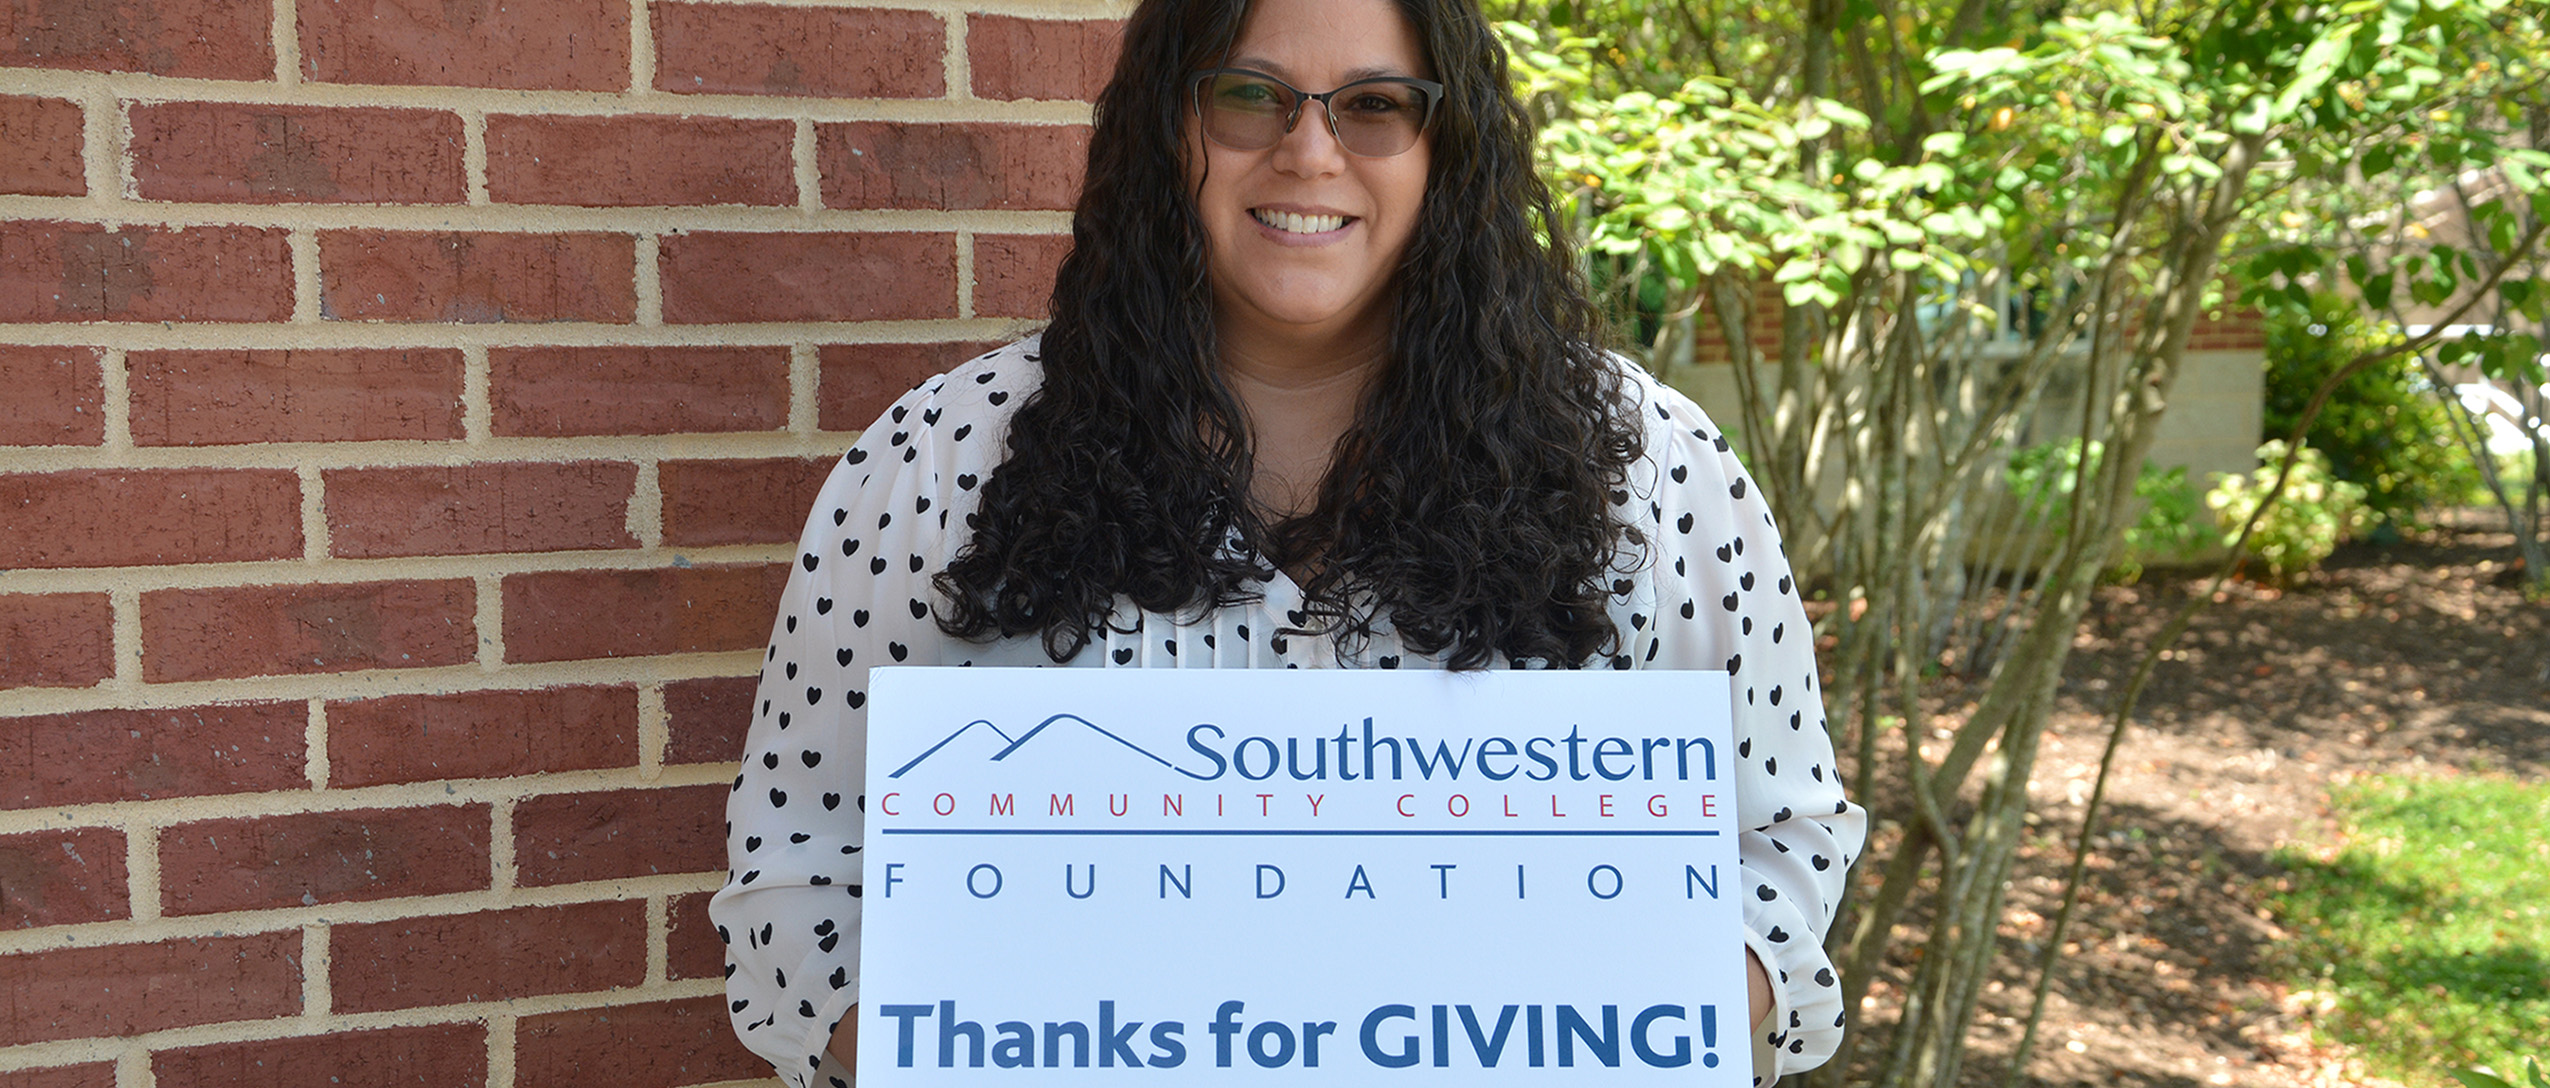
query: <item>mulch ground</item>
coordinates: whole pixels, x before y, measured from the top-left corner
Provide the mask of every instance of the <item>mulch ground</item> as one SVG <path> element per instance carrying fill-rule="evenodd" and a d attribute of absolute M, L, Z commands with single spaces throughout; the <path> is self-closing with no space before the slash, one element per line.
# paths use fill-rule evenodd
<path fill-rule="evenodd" d="M 2278 847 L 2329 842 L 2327 788 L 2354 775 L 2498 773 L 2538 780 L 2550 772 L 2550 606 L 2523 600 L 2510 536 L 2473 511 L 2392 546 L 2349 545 L 2313 575 L 2288 589 L 2247 581 L 2229 584 L 2152 677 L 2119 755 L 2084 896 L 2071 925 L 2026 1081 L 2042 1085 L 2335 1086 L 2374 1083 L 2345 1051 L 2314 1040 L 2315 996 L 2285 986 L 2273 949 L 2284 933 L 2264 904 L 2280 875 Z M 2050 736 L 2031 783 L 2037 814 L 2004 911 L 2005 963 L 1986 993 L 1965 1083 L 1997 1087 L 2017 1037 L 2106 734 L 2112 702 L 2153 637 L 2206 582 L 2202 577 L 2155 575 L 2134 586 L 2103 588 L 2077 639 Z M 1893 991 L 1882 978 L 1872 990 L 1881 1005 Z"/>

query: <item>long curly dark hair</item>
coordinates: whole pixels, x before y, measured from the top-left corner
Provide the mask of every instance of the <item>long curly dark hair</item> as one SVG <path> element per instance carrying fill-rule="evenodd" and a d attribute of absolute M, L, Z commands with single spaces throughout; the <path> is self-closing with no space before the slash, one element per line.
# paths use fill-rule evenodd
<path fill-rule="evenodd" d="M 1390 355 L 1335 453 L 1312 510 L 1275 522 L 1249 502 L 1252 452 L 1241 407 L 1220 373 L 1204 231 L 1182 164 L 1189 112 L 1186 74 L 1216 65 L 1238 36 L 1247 0 L 1147 0 L 1130 16 L 1114 77 L 1097 102 L 1085 181 L 1041 344 L 1042 382 L 1011 420 L 1004 462 L 984 485 L 970 540 L 935 583 L 948 600 L 939 623 L 950 635 L 975 639 L 1039 634 L 1054 661 L 1069 661 L 1109 623 L 1120 595 L 1152 613 L 1200 612 L 1256 599 L 1277 565 L 1309 568 L 1297 630 L 1330 635 L 1350 661 L 1384 628 L 1411 650 L 1468 670 L 1506 659 L 1574 668 L 1613 652 L 1621 641 L 1604 608 L 1614 575 L 1638 563 L 1644 537 L 1614 514 L 1614 495 L 1643 446 L 1641 427 L 1564 243 L 1558 242 L 1551 194 L 1533 171 L 1530 121 L 1510 90 L 1504 50 L 1470 0 L 1394 0 L 1420 36 L 1446 97 L 1435 118 L 1430 175 L 1420 219 L 1397 274 Z"/>

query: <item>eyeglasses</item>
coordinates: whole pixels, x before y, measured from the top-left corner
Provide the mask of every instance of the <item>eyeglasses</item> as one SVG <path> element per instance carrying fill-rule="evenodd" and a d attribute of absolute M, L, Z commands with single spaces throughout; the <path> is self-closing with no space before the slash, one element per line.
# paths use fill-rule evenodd
<path fill-rule="evenodd" d="M 1219 146 L 1240 152 L 1270 149 L 1296 126 L 1306 102 L 1315 100 L 1322 104 L 1332 134 L 1344 149 L 1358 156 L 1376 158 L 1395 156 L 1411 149 L 1428 126 L 1443 95 L 1442 83 L 1409 77 L 1378 77 L 1355 81 L 1325 93 L 1306 93 L 1271 75 L 1246 69 L 1220 68 L 1197 73 L 1193 81 L 1195 104 L 1205 136 Z"/>

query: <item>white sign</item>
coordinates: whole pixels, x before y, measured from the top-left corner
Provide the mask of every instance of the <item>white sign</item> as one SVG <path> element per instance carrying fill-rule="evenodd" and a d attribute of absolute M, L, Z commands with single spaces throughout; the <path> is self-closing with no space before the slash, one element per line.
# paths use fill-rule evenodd
<path fill-rule="evenodd" d="M 863 1088 L 958 1084 L 1177 1083 L 1750 1085 L 1729 698 L 1725 674 L 1676 671 L 1602 673 L 881 668 L 872 680 L 858 1077 Z"/>

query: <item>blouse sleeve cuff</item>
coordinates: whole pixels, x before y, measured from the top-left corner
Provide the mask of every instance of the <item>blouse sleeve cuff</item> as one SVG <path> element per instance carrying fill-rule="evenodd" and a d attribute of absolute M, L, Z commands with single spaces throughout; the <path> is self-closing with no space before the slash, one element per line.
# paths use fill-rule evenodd
<path fill-rule="evenodd" d="M 1761 963 L 1770 983 L 1771 1006 L 1759 1025 L 1748 1025 L 1754 1086 L 1770 1085 L 1782 1076 L 1782 1029 L 1790 1020 L 1789 1000 L 1786 987 L 1779 983 L 1781 968 L 1777 949 L 1762 932 L 1748 925 L 1743 933 L 1746 950 Z M 1749 992 L 1749 963 L 1747 987 Z"/>
<path fill-rule="evenodd" d="M 849 1015 L 858 1000 L 859 985 L 855 976 L 846 987 L 836 993 L 819 1009 L 803 1045 L 807 1060 L 801 1068 L 810 1069 L 813 1075 L 805 1082 L 816 1088 L 833 1088 L 836 1084 L 846 1088 L 852 1081 L 852 1071 L 844 1068 L 829 1052 L 829 1045 L 835 1031 Z"/>

